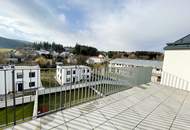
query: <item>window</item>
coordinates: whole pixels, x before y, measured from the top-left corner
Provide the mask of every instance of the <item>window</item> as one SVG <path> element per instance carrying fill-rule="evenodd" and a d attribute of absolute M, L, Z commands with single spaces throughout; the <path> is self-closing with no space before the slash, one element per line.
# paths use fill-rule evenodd
<path fill-rule="evenodd" d="M 66 82 L 70 82 L 70 78 L 66 78 Z"/>
<path fill-rule="evenodd" d="M 29 77 L 32 78 L 30 77 L 35 77 L 35 72 L 29 72 Z"/>
<path fill-rule="evenodd" d="M 89 69 L 87 69 L 88 74 L 89 73 Z"/>
<path fill-rule="evenodd" d="M 161 76 L 158 76 L 157 78 L 157 82 L 160 82 L 161 80 Z"/>
<path fill-rule="evenodd" d="M 83 73 L 85 73 L 85 69 L 83 69 Z"/>
<path fill-rule="evenodd" d="M 89 75 L 87 75 L 87 78 L 89 78 Z"/>
<path fill-rule="evenodd" d="M 29 87 L 34 87 L 35 86 L 35 82 L 29 82 Z"/>
<path fill-rule="evenodd" d="M 67 75 L 70 75 L 71 74 L 70 71 L 67 71 Z"/>
<path fill-rule="evenodd" d="M 23 78 L 23 74 L 21 73 L 17 73 L 17 79 Z"/>
<path fill-rule="evenodd" d="M 73 70 L 73 74 L 76 74 L 76 70 Z"/>

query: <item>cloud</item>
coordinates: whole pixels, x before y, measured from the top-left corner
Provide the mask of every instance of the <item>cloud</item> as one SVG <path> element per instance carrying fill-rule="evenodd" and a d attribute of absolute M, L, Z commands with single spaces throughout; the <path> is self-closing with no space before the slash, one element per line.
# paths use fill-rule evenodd
<path fill-rule="evenodd" d="M 122 50 L 126 51 L 141 50 L 148 50 L 161 51 L 167 42 L 172 42 L 189 33 L 190 27 L 190 10 L 189 6 L 190 2 L 189 0 L 159 0 L 155 1 L 149 0 L 98 0 L 94 1 L 88 0 L 83 1 L 79 0 L 66 1 L 58 0 L 40 0 L 42 1 L 35 0 L 31 1 L 19 0 L 7 0 L 5 1 L 0 1 L 1 12 L 0 13 L 0 35 L 32 41 L 40 40 L 53 41 L 67 45 L 75 45 L 76 42 L 96 47 L 101 50 Z"/>

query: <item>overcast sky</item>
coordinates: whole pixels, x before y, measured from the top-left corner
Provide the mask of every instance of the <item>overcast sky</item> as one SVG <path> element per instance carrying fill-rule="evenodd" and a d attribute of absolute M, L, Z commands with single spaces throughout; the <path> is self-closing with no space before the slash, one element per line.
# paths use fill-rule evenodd
<path fill-rule="evenodd" d="M 76 42 L 87 45 L 96 47 L 100 50 L 122 50 L 127 51 L 142 50 L 161 51 L 167 42 L 172 42 L 188 34 L 190 29 L 190 0 L 0 0 L 0 35 L 10 38 L 32 41 L 54 41 L 62 44 L 65 46 L 74 46 Z"/>

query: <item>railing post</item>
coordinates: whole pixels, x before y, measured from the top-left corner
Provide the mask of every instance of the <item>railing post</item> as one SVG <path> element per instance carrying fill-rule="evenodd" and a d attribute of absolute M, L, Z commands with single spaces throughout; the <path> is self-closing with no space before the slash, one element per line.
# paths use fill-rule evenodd
<path fill-rule="evenodd" d="M 16 124 L 16 105 L 15 92 L 15 71 L 13 68 L 12 73 L 12 84 L 13 98 L 13 107 L 14 113 L 13 111 L 14 116 L 13 114 L 14 118 L 13 116 L 13 122 L 15 126 Z"/>
<path fill-rule="evenodd" d="M 72 69 L 70 69 L 70 76 L 71 74 L 70 79 L 70 84 L 69 97 L 69 107 L 71 107 L 71 98 L 72 94 L 71 96 L 72 83 Z"/>
<path fill-rule="evenodd" d="M 4 78 L 5 92 L 5 111 L 6 113 L 5 114 L 6 126 L 8 125 L 8 118 L 7 115 L 8 117 L 7 112 L 7 83 L 6 78 L 7 78 L 6 74 L 6 70 L 4 70 Z"/>
<path fill-rule="evenodd" d="M 23 69 L 22 72 L 22 82 L 23 86 L 22 95 L 22 112 L 23 110 L 22 117 L 24 121 L 25 112 L 24 111 L 24 79 L 23 81 L 24 76 Z"/>
<path fill-rule="evenodd" d="M 80 87 L 81 77 L 80 73 L 81 75 L 81 71 L 79 67 L 77 71 L 78 73 L 77 74 L 78 80 L 78 84 L 76 86 L 78 91 L 77 94 L 78 92 L 77 97 L 77 104 L 80 103 Z"/>

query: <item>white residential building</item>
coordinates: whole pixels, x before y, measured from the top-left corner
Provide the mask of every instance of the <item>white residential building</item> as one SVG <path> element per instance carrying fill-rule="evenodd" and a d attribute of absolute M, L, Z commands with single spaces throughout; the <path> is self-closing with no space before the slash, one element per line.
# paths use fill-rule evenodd
<path fill-rule="evenodd" d="M 161 83 L 162 84 L 164 85 L 173 87 L 186 90 L 190 90 L 190 51 L 190 34 L 172 43 L 168 43 L 166 47 L 163 49 L 165 50 L 163 67 L 163 71 Z"/>
<path fill-rule="evenodd" d="M 56 72 L 56 78 L 59 84 L 62 85 L 66 84 L 75 83 L 85 80 L 85 81 L 89 81 L 91 76 L 91 68 L 87 66 L 79 65 L 71 66 L 67 66 L 57 65 Z"/>
<path fill-rule="evenodd" d="M 18 66 L 11 65 L 7 66 L 0 66 L 0 76 L 1 80 L 0 85 L 0 95 L 4 95 L 6 90 L 6 93 L 9 93 L 13 91 L 13 84 L 15 87 L 15 91 L 18 92 L 28 90 L 35 89 L 41 86 L 40 74 L 40 70 L 39 66 Z"/>
<path fill-rule="evenodd" d="M 86 61 L 87 64 L 100 64 L 105 62 L 106 60 L 104 56 L 102 55 L 100 55 L 96 57 L 89 57 Z"/>
<path fill-rule="evenodd" d="M 162 61 L 148 60 L 140 60 L 134 59 L 120 58 L 116 58 L 118 59 L 111 60 L 109 64 L 109 67 L 111 72 L 115 72 L 120 73 L 121 69 L 119 68 L 132 67 L 150 67 L 154 68 L 152 70 L 152 74 L 151 81 L 158 82 L 160 82 L 161 79 L 162 65 L 163 64 Z"/>

